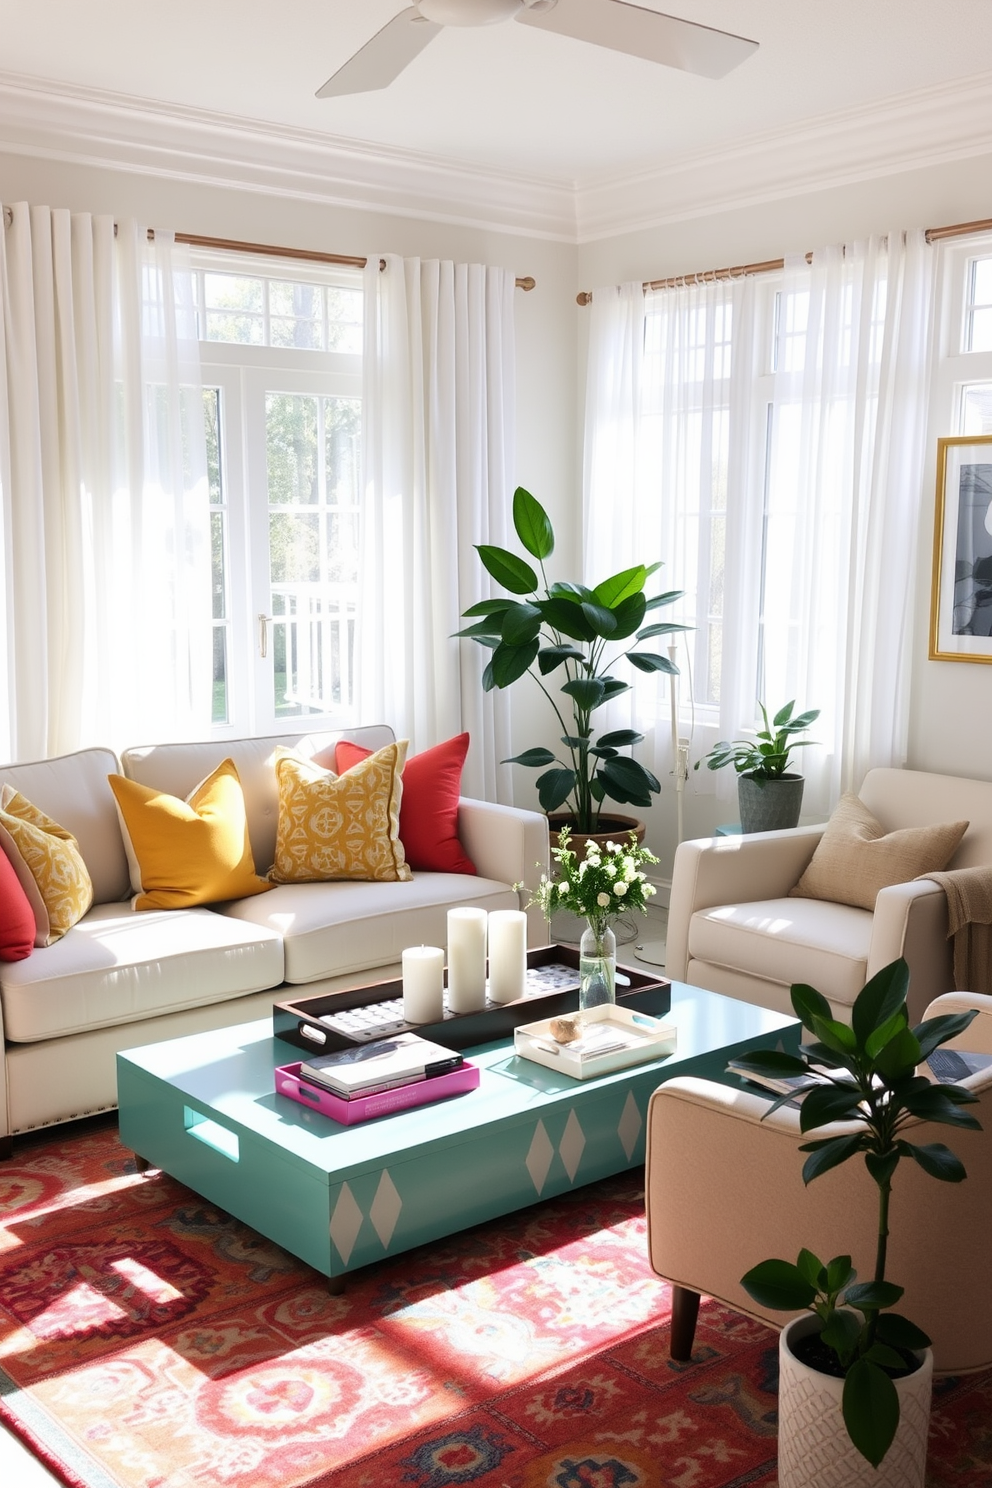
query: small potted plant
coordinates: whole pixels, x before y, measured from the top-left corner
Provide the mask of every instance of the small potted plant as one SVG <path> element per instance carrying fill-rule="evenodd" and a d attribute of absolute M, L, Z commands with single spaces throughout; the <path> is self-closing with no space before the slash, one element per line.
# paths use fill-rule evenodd
<path fill-rule="evenodd" d="M 851 1026 L 834 1020 L 827 1000 L 809 986 L 793 985 L 791 1003 L 813 1040 L 794 1056 L 778 1050 L 755 1051 L 735 1059 L 734 1068 L 762 1079 L 791 1081 L 791 1088 L 769 1106 L 769 1112 L 798 1095 L 800 1130 L 806 1134 L 837 1121 L 848 1129 L 805 1142 L 805 1184 L 860 1153 L 878 1194 L 876 1264 L 871 1280 L 858 1282 L 848 1254 L 823 1262 L 804 1248 L 795 1264 L 779 1259 L 765 1260 L 742 1276 L 742 1285 L 762 1307 L 804 1313 L 787 1325 L 780 1339 L 779 1426 L 779 1488 L 814 1488 L 824 1482 L 844 1483 L 845 1488 L 923 1488 L 932 1363 L 927 1334 L 892 1308 L 904 1291 L 885 1276 L 892 1178 L 902 1158 L 910 1158 L 935 1179 L 959 1183 L 966 1175 L 960 1160 L 942 1143 L 916 1144 L 904 1135 L 910 1118 L 975 1129 L 981 1125 L 964 1107 L 978 1098 L 957 1083 L 935 1083 L 916 1071 L 937 1047 L 964 1032 L 975 1016 L 975 1011 L 934 1017 L 911 1029 L 905 1005 L 909 978 L 907 963 L 899 959 L 872 977 L 853 1003 Z"/>
<path fill-rule="evenodd" d="M 662 565 L 636 564 L 592 587 L 565 581 L 548 582 L 543 563 L 555 551 L 553 526 L 541 504 L 521 486 L 513 497 L 513 524 L 521 545 L 540 566 L 540 576 L 526 559 L 505 549 L 489 545 L 476 546 L 485 569 L 511 597 L 480 600 L 463 613 L 474 622 L 457 635 L 473 639 L 492 651 L 482 679 L 483 690 L 504 689 L 528 673 L 547 698 L 555 714 L 565 752 L 563 760 L 547 747 L 533 747 L 503 762 L 545 769 L 536 781 L 540 805 L 549 815 L 564 807 L 568 826 L 583 834 L 622 833 L 636 818 L 600 815 L 604 800 L 646 808 L 662 786 L 655 775 L 624 751 L 643 740 L 643 734 L 628 728 L 608 730 L 595 737 L 594 715 L 600 707 L 629 689 L 629 683 L 613 675 L 614 665 L 624 660 L 642 673 L 679 673 L 671 658 L 640 644 L 687 630 L 685 625 L 666 621 L 649 622 L 650 613 L 676 602 L 682 590 L 646 596 L 647 579 Z"/>
<path fill-rule="evenodd" d="M 804 786 L 804 776 L 789 771 L 791 751 L 814 741 L 796 739 L 796 735 L 805 732 L 819 716 L 818 708 L 794 715 L 794 699 L 778 711 L 770 723 L 765 705 L 759 702 L 764 727 L 758 731 L 754 740 L 718 741 L 704 758 L 709 770 L 717 770 L 731 763 L 738 775 L 738 794 L 741 823 L 743 832 L 765 831 L 796 826 L 799 820 Z"/>
<path fill-rule="evenodd" d="M 658 862 L 657 856 L 637 842 L 635 833 L 630 833 L 626 842 L 607 841 L 602 846 L 588 839 L 581 857 L 572 849 L 569 828 L 560 830 L 557 845 L 551 849 L 558 869 L 555 879 L 543 874 L 530 903 L 539 904 L 549 922 L 555 910 L 565 910 L 587 920 L 580 944 L 580 1009 L 615 1000 L 616 944 L 611 922 L 623 911 L 646 910 L 647 900 L 657 892 L 641 870 L 642 864 Z"/>

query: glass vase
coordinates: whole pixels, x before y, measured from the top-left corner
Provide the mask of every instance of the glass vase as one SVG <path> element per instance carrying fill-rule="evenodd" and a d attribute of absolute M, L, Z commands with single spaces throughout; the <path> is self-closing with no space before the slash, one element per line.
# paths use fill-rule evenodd
<path fill-rule="evenodd" d="M 581 935 L 579 951 L 579 1004 L 580 1010 L 604 1004 L 615 1003 L 616 955 L 616 942 L 614 933 L 609 925 L 599 926 L 590 921 Z"/>

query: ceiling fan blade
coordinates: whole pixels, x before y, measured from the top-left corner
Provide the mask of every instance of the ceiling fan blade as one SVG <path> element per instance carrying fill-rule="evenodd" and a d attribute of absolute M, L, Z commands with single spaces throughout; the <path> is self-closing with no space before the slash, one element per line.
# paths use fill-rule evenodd
<path fill-rule="evenodd" d="M 721 77 L 743 62 L 757 49 L 758 43 L 738 36 L 618 0 L 560 0 L 550 10 L 520 9 L 515 18 L 520 22 L 675 68 L 713 78 Z"/>
<path fill-rule="evenodd" d="M 393 82 L 444 27 L 424 19 L 416 8 L 412 6 L 404 10 L 378 32 L 316 92 L 318 98 L 335 97 L 383 89 Z"/>

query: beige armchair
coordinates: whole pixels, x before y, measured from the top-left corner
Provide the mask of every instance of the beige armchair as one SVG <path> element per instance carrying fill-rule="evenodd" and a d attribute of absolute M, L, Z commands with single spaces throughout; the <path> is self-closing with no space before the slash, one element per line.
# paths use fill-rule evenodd
<path fill-rule="evenodd" d="M 735 1310 L 781 1327 L 789 1315 L 761 1310 L 740 1285 L 740 1277 L 755 1264 L 772 1256 L 794 1261 L 804 1245 L 824 1260 L 850 1253 L 861 1280 L 869 1280 L 874 1263 L 878 1192 L 858 1157 L 803 1186 L 798 1112 L 785 1106 L 763 1120 L 769 1100 L 705 1080 L 678 1077 L 660 1086 L 650 1098 L 647 1117 L 646 1198 L 649 1258 L 653 1270 L 674 1285 L 671 1357 L 690 1359 L 700 1292 L 718 1299 Z M 992 1268 L 988 1263 L 988 1238 L 992 1231 L 992 1068 L 961 1081 L 980 1094 L 980 1104 L 968 1108 L 983 1125 L 979 1132 L 915 1121 L 905 1128 L 908 1141 L 945 1143 L 962 1159 L 968 1176 L 961 1184 L 942 1183 L 925 1174 L 911 1159 L 903 1159 L 893 1180 L 887 1278 L 906 1288 L 898 1309 L 924 1329 L 933 1339 L 935 1370 L 948 1374 L 992 1366 Z M 992 1053 L 992 998 L 953 992 L 937 999 L 925 1012 L 929 1016 L 976 1007 L 981 1011 L 969 1029 L 945 1047 Z M 839 1134 L 851 1128 L 836 1124 L 816 1134 Z"/>
<path fill-rule="evenodd" d="M 944 891 L 928 879 L 894 885 L 879 892 L 874 911 L 819 900 L 788 897 L 809 863 L 824 828 L 817 827 L 685 842 L 678 847 L 674 864 L 668 932 L 666 970 L 669 977 L 788 1013 L 790 986 L 798 981 L 811 984 L 829 999 L 835 1016 L 849 1022 L 851 1004 L 866 981 L 884 966 L 903 956 L 911 967 L 909 1015 L 917 1021 L 926 1000 L 954 987 Z M 866 776 L 858 796 L 887 831 L 966 819 L 970 824 L 949 867 L 960 868 L 992 863 L 992 783 L 899 769 L 874 769 Z"/>

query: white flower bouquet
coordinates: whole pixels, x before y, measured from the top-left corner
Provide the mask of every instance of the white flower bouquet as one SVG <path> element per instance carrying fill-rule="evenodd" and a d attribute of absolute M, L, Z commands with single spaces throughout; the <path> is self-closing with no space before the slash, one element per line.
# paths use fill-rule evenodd
<path fill-rule="evenodd" d="M 659 860 L 651 851 L 637 843 L 635 834 L 631 831 L 628 842 L 608 841 L 604 847 L 588 839 L 584 856 L 581 861 L 570 845 L 571 835 L 567 826 L 559 832 L 558 843 L 551 851 L 558 870 L 554 878 L 543 875 L 530 902 L 540 905 L 548 921 L 555 910 L 561 909 L 586 918 L 590 925 L 600 936 L 612 919 L 625 910 L 646 910 L 647 900 L 657 892 L 640 868 L 644 863 L 655 863 Z"/>

